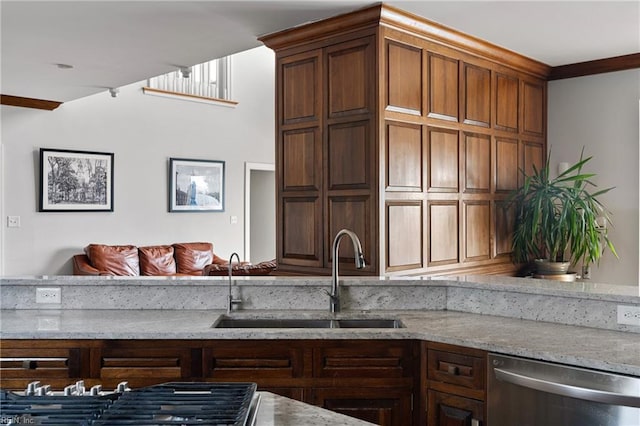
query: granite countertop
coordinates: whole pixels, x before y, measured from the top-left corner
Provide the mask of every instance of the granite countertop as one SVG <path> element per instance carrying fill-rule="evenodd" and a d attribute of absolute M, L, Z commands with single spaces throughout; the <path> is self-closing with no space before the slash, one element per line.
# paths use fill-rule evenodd
<path fill-rule="evenodd" d="M 258 408 L 256 419 L 256 426 L 278 426 L 293 425 L 316 426 L 333 426 L 337 425 L 346 426 L 373 426 L 373 423 L 351 417 L 305 403 L 277 395 L 267 392 L 260 391 L 260 404 Z"/>
<path fill-rule="evenodd" d="M 404 322 L 405 328 L 395 329 L 216 329 L 211 326 L 224 312 L 217 310 L 2 310 L 0 334 L 5 339 L 416 339 L 460 345 L 500 353 L 632 375 L 640 376 L 640 334 L 578 326 L 445 310 L 419 311 L 378 311 L 367 313 L 356 311 L 346 311 L 337 315 L 346 318 L 360 317 L 397 318 Z M 316 318 L 330 318 L 329 311 L 244 311 L 233 313 L 233 317 Z"/>

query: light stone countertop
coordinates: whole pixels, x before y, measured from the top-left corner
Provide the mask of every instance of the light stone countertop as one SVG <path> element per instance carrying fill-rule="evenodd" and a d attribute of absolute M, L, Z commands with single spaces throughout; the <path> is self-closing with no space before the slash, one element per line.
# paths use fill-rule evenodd
<path fill-rule="evenodd" d="M 379 311 L 364 313 L 359 311 L 343 312 L 337 315 L 346 318 L 359 317 L 398 318 L 404 323 L 405 328 L 395 329 L 216 329 L 211 327 L 224 313 L 218 310 L 5 310 L 1 311 L 0 333 L 3 339 L 415 339 L 460 345 L 500 353 L 631 375 L 640 376 L 640 334 L 571 325 L 446 310 L 416 311 Z M 330 318 L 329 311 L 243 311 L 233 314 L 234 317 L 314 318 Z"/>
<path fill-rule="evenodd" d="M 338 425 L 343 426 L 373 426 L 374 424 L 315 406 L 267 392 L 259 391 L 258 393 L 261 398 L 256 417 L 256 426 L 334 426 Z"/>

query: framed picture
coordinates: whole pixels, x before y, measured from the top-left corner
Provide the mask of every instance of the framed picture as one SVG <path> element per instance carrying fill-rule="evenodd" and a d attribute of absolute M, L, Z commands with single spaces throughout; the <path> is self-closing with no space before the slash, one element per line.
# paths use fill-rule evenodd
<path fill-rule="evenodd" d="M 39 211 L 44 212 L 113 212 L 113 185 L 114 153 L 108 153 L 50 149 L 40 148 L 40 188 Z"/>
<path fill-rule="evenodd" d="M 169 177 L 169 212 L 224 212 L 224 161 L 170 158 Z"/>

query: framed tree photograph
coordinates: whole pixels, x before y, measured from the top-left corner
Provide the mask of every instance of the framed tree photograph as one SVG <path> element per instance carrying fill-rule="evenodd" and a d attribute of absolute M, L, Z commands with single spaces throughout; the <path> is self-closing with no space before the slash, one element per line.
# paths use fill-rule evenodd
<path fill-rule="evenodd" d="M 113 212 L 113 187 L 114 153 L 109 153 L 52 149 L 40 148 L 40 189 L 39 212 Z"/>
<path fill-rule="evenodd" d="M 224 171 L 225 165 L 224 161 L 188 159 L 170 158 L 169 173 L 169 212 L 224 212 Z"/>

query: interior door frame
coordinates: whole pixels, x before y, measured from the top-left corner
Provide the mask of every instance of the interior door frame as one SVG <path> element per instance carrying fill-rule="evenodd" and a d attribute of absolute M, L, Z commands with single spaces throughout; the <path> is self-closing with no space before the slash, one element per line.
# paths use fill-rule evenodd
<path fill-rule="evenodd" d="M 275 164 L 269 163 L 261 163 L 245 162 L 245 199 L 244 222 L 244 260 L 250 261 L 250 244 L 251 236 L 250 234 L 251 224 L 251 171 L 275 171 Z"/>

